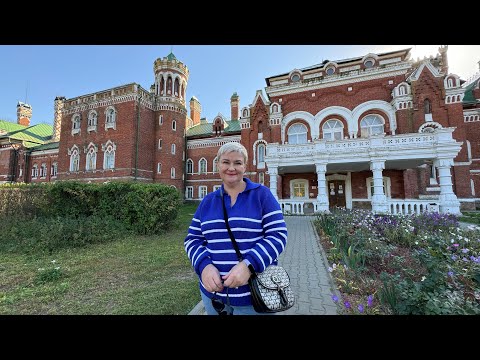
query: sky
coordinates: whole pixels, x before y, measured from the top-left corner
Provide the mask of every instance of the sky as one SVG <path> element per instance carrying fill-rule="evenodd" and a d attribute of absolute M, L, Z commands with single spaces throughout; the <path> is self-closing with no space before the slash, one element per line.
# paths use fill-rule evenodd
<path fill-rule="evenodd" d="M 148 91 L 154 82 L 153 66 L 155 59 L 166 57 L 172 50 L 176 58 L 188 66 L 190 73 L 187 89 L 187 100 L 194 96 L 200 101 L 202 108 L 201 117 L 206 117 L 210 122 L 220 113 L 230 120 L 230 97 L 236 91 L 240 98 L 240 109 L 252 103 L 258 90 L 262 90 L 265 96 L 265 78 L 318 64 L 325 60 L 340 60 L 355 57 L 362 57 L 367 54 L 412 48 L 411 57 L 415 59 L 437 54 L 439 45 L 0 45 L 0 120 L 16 122 L 16 106 L 19 100 L 32 106 L 31 126 L 42 123 L 53 125 L 54 99 L 58 96 L 72 98 L 135 82 Z M 449 72 L 456 74 L 465 80 L 479 71 L 480 45 L 448 45 Z"/>

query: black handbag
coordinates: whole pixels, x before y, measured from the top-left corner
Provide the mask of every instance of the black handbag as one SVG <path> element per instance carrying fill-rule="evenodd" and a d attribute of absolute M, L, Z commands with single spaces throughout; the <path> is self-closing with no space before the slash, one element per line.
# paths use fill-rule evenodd
<path fill-rule="evenodd" d="M 275 265 L 270 265 L 261 273 L 256 273 L 252 265 L 248 265 L 251 275 L 248 282 L 250 290 L 252 302 L 255 311 L 261 313 L 270 313 L 279 312 L 287 310 L 293 306 L 295 302 L 295 297 L 290 285 L 290 279 L 287 272 L 283 267 Z M 225 223 L 239 262 L 243 260 L 237 243 L 234 237 L 228 222 L 228 218 L 223 196 L 223 191 L 221 191 L 224 216 Z"/>

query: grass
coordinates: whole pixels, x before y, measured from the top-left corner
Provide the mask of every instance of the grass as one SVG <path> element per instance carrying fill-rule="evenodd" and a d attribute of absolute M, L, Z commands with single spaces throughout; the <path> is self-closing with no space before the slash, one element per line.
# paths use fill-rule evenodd
<path fill-rule="evenodd" d="M 473 212 L 463 212 L 463 216 L 459 217 L 459 221 L 477 225 L 480 225 L 480 211 L 474 211 L 476 212 L 471 211 Z"/>
<path fill-rule="evenodd" d="M 99 315 L 103 314 L 146 315 L 186 315 L 201 300 L 198 288 L 198 279 L 184 251 L 183 241 L 197 204 L 185 204 L 180 211 L 175 228 L 171 231 L 162 235 L 152 236 L 138 236 L 130 235 L 113 242 L 79 248 L 60 250 L 51 255 L 43 254 L 30 254 L 0 253 L 0 314 L 56 314 L 67 315 L 80 314 Z"/>

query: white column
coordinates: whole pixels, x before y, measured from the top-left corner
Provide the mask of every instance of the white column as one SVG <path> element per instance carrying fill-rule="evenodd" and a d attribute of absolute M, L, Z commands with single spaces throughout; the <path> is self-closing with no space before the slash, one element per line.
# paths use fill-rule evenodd
<path fill-rule="evenodd" d="M 323 164 L 316 164 L 317 182 L 317 191 L 318 189 L 317 201 L 319 202 L 318 206 L 317 211 L 322 212 L 329 212 L 329 201 L 327 193 L 326 184 L 326 179 L 325 175 L 326 171 L 326 164 L 322 163 Z"/>
<path fill-rule="evenodd" d="M 451 177 L 451 173 L 450 169 L 453 164 L 453 159 L 438 159 L 433 163 L 438 169 L 438 174 L 440 186 L 440 193 L 439 197 L 440 205 L 440 213 L 449 213 L 459 215 L 461 215 L 460 208 L 460 204 L 455 193 L 454 194 L 452 184 Z"/>
<path fill-rule="evenodd" d="M 375 213 L 388 213 L 388 205 L 386 197 L 383 186 L 383 171 L 385 168 L 385 160 L 372 160 L 370 164 L 370 169 L 373 173 L 374 189 L 374 193 L 372 196 L 372 211 Z"/>
<path fill-rule="evenodd" d="M 268 167 L 268 174 L 270 178 L 270 189 L 274 197 L 278 200 L 277 187 L 277 180 L 278 170 L 278 166 L 274 166 L 270 165 Z"/>

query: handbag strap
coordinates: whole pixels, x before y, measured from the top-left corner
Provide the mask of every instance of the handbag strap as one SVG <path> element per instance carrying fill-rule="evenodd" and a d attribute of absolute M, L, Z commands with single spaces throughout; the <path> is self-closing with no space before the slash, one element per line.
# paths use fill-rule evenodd
<path fill-rule="evenodd" d="M 234 237 L 229 224 L 227 212 L 224 200 L 224 197 L 222 188 L 221 187 L 220 191 L 222 199 L 222 204 L 223 208 L 224 218 L 227 230 L 238 258 L 239 262 L 243 260 L 243 258 L 241 254 L 237 243 Z"/>

